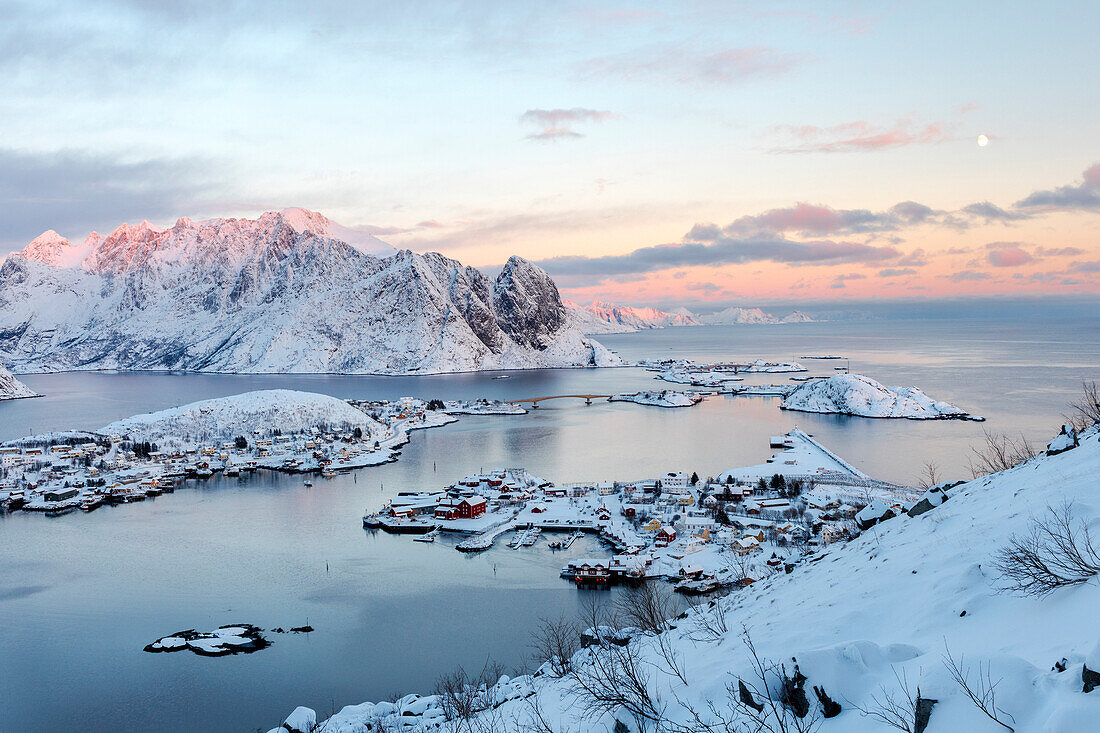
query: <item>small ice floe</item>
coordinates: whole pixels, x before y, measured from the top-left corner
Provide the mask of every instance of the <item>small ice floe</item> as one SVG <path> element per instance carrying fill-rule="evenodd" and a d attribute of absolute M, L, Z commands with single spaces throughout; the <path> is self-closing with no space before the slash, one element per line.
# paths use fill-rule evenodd
<path fill-rule="evenodd" d="M 270 643 L 262 634 L 262 630 L 249 624 L 225 625 L 211 632 L 198 632 L 193 629 L 182 631 L 163 637 L 144 647 L 144 651 L 153 653 L 182 651 L 186 649 L 203 656 L 221 656 L 242 653 L 251 653 L 267 647 Z"/>

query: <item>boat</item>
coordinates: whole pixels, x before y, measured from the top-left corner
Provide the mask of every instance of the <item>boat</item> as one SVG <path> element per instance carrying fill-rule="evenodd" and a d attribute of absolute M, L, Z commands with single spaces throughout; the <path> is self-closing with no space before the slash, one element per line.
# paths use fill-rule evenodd
<path fill-rule="evenodd" d="M 377 514 L 370 513 L 363 515 L 363 524 L 365 528 L 376 529 L 382 526 L 379 516 Z"/>
<path fill-rule="evenodd" d="M 307 487 L 312 487 L 313 485 L 313 483 L 312 482 L 307 480 L 307 481 L 304 482 L 304 486 Z"/>
<path fill-rule="evenodd" d="M 240 476 L 240 469 L 238 465 L 234 464 L 229 464 L 225 469 L 225 476 Z"/>
<path fill-rule="evenodd" d="M 326 468 L 321 471 L 321 476 L 325 478 L 331 478 L 336 477 L 337 474 L 336 471 Z"/>

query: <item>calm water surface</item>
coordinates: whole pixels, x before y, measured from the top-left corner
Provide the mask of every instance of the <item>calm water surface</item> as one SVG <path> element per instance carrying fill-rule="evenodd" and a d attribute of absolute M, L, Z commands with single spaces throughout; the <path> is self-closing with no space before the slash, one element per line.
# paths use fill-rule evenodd
<path fill-rule="evenodd" d="M 538 618 L 575 610 L 583 596 L 556 575 L 565 559 L 599 550 L 588 537 L 565 553 L 501 548 L 473 556 L 455 552 L 452 540 L 426 544 L 361 529 L 360 515 L 402 489 L 437 487 L 484 468 L 519 465 L 553 480 L 629 478 L 683 469 L 706 475 L 768 457 L 767 437 L 798 425 L 874 476 L 913 483 L 925 461 L 936 460 L 943 475 L 965 477 L 969 451 L 986 429 L 1044 440 L 1057 430 L 1061 413 L 1084 379 L 1100 379 L 1100 328 L 1094 318 L 1073 322 L 881 322 L 666 330 L 601 338 L 626 357 L 685 356 L 701 359 L 790 359 L 821 352 L 850 356 L 852 369 L 891 384 L 913 385 L 988 418 L 988 423 L 884 421 L 782 412 L 772 398 L 712 398 L 695 408 L 674 411 L 623 404 L 554 402 L 524 416 L 469 417 L 444 428 L 414 433 L 399 462 L 304 486 L 301 478 L 267 474 L 244 480 L 218 478 L 142 503 L 53 518 L 17 513 L 0 519 L 0 676 L 5 694 L 0 709 L 0 731 L 66 730 L 78 719 L 88 731 L 267 731 L 299 703 L 321 710 L 411 691 L 428 691 L 437 675 L 459 664 L 478 668 L 489 656 L 510 666 L 523 664 L 530 629 Z M 24 381 L 47 397 L 0 404 L 0 440 L 52 429 L 93 428 L 134 413 L 255 389 L 287 387 L 350 397 L 510 398 L 580 392 L 604 393 L 659 387 L 642 369 L 524 371 L 502 381 L 485 374 L 411 378 L 130 374 L 29 375 Z M 317 630 L 309 635 L 273 635 L 274 646 L 253 655 L 218 658 L 141 652 L 156 637 L 187 628 L 205 629 L 236 622 L 288 627 L 310 622 Z M 808 362 L 815 373 L 829 373 L 838 362 Z M 786 381 L 787 375 L 763 375 L 747 381 Z"/>

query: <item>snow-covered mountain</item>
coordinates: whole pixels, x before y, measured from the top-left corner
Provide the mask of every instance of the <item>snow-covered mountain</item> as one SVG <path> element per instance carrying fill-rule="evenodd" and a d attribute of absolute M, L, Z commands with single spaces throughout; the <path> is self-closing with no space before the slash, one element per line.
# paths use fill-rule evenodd
<path fill-rule="evenodd" d="M 812 322 L 816 320 L 800 311 L 795 311 L 782 317 L 778 317 L 759 308 L 744 308 L 733 306 L 709 315 L 696 316 L 698 322 L 705 325 L 738 325 L 747 324 L 756 325 L 767 324 Z"/>
<path fill-rule="evenodd" d="M 35 392 L 28 387 L 13 376 L 10 371 L 0 364 L 0 400 L 16 399 L 39 396 Z"/>
<path fill-rule="evenodd" d="M 372 236 L 337 225 L 314 211 L 292 209 L 249 219 L 178 220 L 170 229 L 124 224 L 106 237 L 93 233 L 78 247 L 49 231 L 0 266 L 0 351 L 18 372 L 94 369 L 163 369 L 230 372 L 433 373 L 494 369 L 611 365 L 618 359 L 574 326 L 549 275 L 528 261 L 513 256 L 495 280 L 437 253 L 396 252 Z"/>
<path fill-rule="evenodd" d="M 828 378 L 806 382 L 795 388 L 781 403 L 781 409 L 819 413 L 829 413 L 881 418 L 937 419 L 970 417 L 967 412 L 947 402 L 933 400 L 916 387 L 888 387 L 866 376 L 855 374 L 837 374 Z"/>
<path fill-rule="evenodd" d="M 698 325 L 694 315 L 685 309 L 678 309 L 678 312 L 666 312 L 653 308 L 640 308 L 616 305 L 602 300 L 597 300 L 586 307 L 567 301 L 566 306 L 574 316 L 577 323 L 582 325 L 586 333 L 621 333 L 647 329 L 680 326 Z"/>

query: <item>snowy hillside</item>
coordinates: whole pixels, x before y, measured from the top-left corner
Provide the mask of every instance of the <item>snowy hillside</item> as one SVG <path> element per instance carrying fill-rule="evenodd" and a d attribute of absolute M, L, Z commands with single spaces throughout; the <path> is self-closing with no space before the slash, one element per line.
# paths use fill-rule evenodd
<path fill-rule="evenodd" d="M 652 308 L 640 308 L 616 305 L 605 301 L 597 300 L 586 307 L 570 302 L 566 304 L 577 320 L 588 327 L 587 333 L 616 333 L 631 332 L 639 330 L 665 327 L 699 325 L 692 313 L 683 309 L 678 312 L 671 313 Z"/>
<path fill-rule="evenodd" d="M 156 412 L 134 416 L 108 424 L 96 431 L 103 435 L 118 435 L 137 441 L 148 441 L 164 447 L 180 443 L 193 444 L 197 441 L 231 440 L 237 436 L 252 436 L 255 430 L 269 431 L 277 429 L 286 434 L 306 431 L 321 425 L 338 432 L 361 428 L 365 435 L 381 435 L 387 431 L 383 426 L 343 400 L 319 394 L 289 390 L 264 390 L 197 402 Z"/>
<path fill-rule="evenodd" d="M 837 374 L 828 378 L 803 383 L 794 389 L 781 403 L 781 409 L 820 413 L 831 413 L 880 418 L 932 419 L 969 418 L 969 413 L 949 403 L 933 400 L 916 387 L 888 387 L 866 376 L 854 374 Z"/>
<path fill-rule="evenodd" d="M 0 400 L 4 400 L 33 397 L 38 396 L 35 392 L 17 379 L 0 363 Z"/>
<path fill-rule="evenodd" d="M 323 729 L 328 733 L 359 732 L 368 721 L 391 716 L 408 730 L 580 731 L 617 729 L 703 733 L 751 730 L 874 733 L 898 729 L 928 733 L 1073 733 L 1096 730 L 1100 709 L 1100 629 L 1095 621 L 1100 602 L 1100 577 L 1081 573 L 1081 581 L 1054 588 L 1044 596 L 1016 593 L 1006 569 L 1015 567 L 1006 553 L 1015 538 L 1027 538 L 1068 509 L 1070 535 L 1087 551 L 1084 528 L 1092 527 L 1091 548 L 1099 554 L 1100 494 L 1094 477 L 1100 472 L 1100 437 L 1095 426 L 1080 436 L 1079 446 L 949 489 L 948 500 L 913 518 L 904 514 L 876 525 L 852 541 L 828 545 L 787 573 L 780 571 L 714 603 L 700 605 L 660 636 L 636 631 L 625 647 L 604 641 L 574 654 L 569 665 L 544 666 L 537 677 L 504 678 L 482 698 L 481 728 L 446 723 L 439 696 L 407 697 L 395 702 L 346 707 Z M 606 706 L 591 704 L 601 689 L 621 693 Z M 817 689 L 837 705 L 825 713 Z M 1100 556 L 1094 555 L 1092 573 L 1100 569 Z M 538 718 L 550 726 L 526 727 Z"/>
<path fill-rule="evenodd" d="M 218 219 L 195 222 L 184 218 L 165 231 L 147 224 L 123 225 L 106 237 L 93 233 L 78 248 L 50 231 L 0 265 L 0 351 L 18 372 L 94 369 L 166 369 L 226 372 L 428 373 L 497 369 L 611 365 L 618 359 L 573 327 L 550 276 L 526 260 L 513 256 L 495 280 L 438 254 L 395 253 L 378 239 L 334 224 L 316 212 L 293 209 L 249 219 Z"/>

